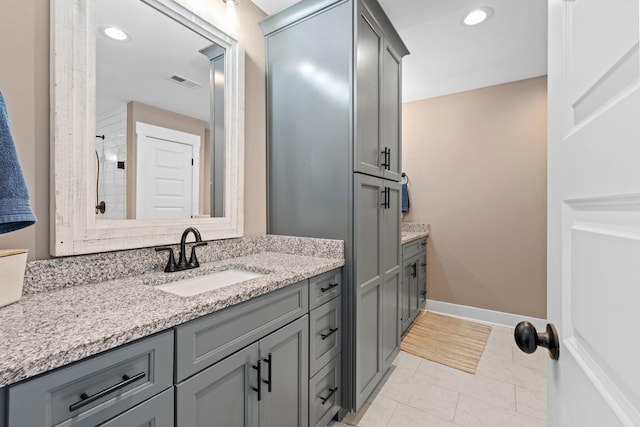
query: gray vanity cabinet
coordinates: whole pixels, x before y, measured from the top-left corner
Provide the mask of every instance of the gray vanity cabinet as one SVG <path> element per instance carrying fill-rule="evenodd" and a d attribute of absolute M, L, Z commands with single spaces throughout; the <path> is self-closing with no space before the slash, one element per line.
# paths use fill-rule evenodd
<path fill-rule="evenodd" d="M 357 366 L 356 385 L 356 406 L 361 406 L 379 382 L 399 348 L 398 299 L 400 280 L 400 245 L 399 241 L 400 183 L 360 174 L 355 177 L 356 188 L 355 195 L 355 242 L 360 249 L 356 254 L 354 265 L 355 271 L 356 305 L 356 333 L 357 341 L 355 350 Z"/>
<path fill-rule="evenodd" d="M 308 315 L 299 319 L 226 358 L 176 386 L 176 424 L 181 427 L 302 427 L 308 425 Z"/>
<path fill-rule="evenodd" d="M 401 300 L 400 305 L 402 332 L 405 333 L 419 314 L 421 309 L 425 307 L 426 297 L 426 237 L 406 244 L 402 245 L 402 283 L 400 295 Z"/>
<path fill-rule="evenodd" d="M 383 212 L 381 191 L 388 188 L 394 210 L 401 167 L 401 59 L 409 52 L 376 0 L 304 0 L 265 20 L 260 24 L 266 37 L 268 200 L 268 233 L 344 240 L 346 264 L 342 279 L 342 384 L 340 388 L 343 409 L 357 410 L 381 379 L 384 370 L 396 353 L 399 332 L 398 293 L 400 282 L 400 263 L 397 254 L 387 253 L 382 245 L 399 246 L 399 213 Z M 394 225 L 383 230 L 383 222 Z"/>
<path fill-rule="evenodd" d="M 103 423 L 173 386 L 173 331 L 169 330 L 137 341 L 45 374 L 8 386 L 8 427 L 50 427 L 57 426 L 92 427 Z M 150 418 L 154 415 L 143 408 L 137 414 Z"/>

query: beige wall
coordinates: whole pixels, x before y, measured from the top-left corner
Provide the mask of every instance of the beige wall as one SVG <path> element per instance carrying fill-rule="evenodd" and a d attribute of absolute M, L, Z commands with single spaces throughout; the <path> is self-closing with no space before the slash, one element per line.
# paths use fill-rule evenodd
<path fill-rule="evenodd" d="M 546 318 L 546 76 L 481 89 L 403 104 L 403 167 L 410 180 L 411 211 L 405 220 L 430 222 L 431 228 L 428 250 L 428 279 L 429 299 L 540 318 Z"/>
<path fill-rule="evenodd" d="M 18 153 L 31 195 L 31 200 L 38 222 L 35 226 L 0 236 L 0 248 L 29 248 L 31 259 L 41 259 L 49 257 L 49 48 L 49 0 L 24 0 L 18 1 L 0 0 L 0 51 L 2 55 L 0 70 L 0 89 L 5 97 Z M 245 52 L 245 215 L 245 235 L 266 233 L 265 139 L 265 107 L 264 40 L 258 24 L 266 15 L 250 1 L 241 1 L 238 10 L 240 25 L 239 41 Z"/>

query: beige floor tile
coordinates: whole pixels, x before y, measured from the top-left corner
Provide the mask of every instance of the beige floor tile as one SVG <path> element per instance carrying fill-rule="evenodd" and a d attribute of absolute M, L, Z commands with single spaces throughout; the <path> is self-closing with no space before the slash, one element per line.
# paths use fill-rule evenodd
<path fill-rule="evenodd" d="M 546 374 L 547 366 L 547 361 L 551 359 L 549 359 L 548 351 L 544 348 L 540 348 L 535 352 L 531 354 L 527 354 L 516 348 L 512 350 L 514 362 L 514 365 L 518 366 L 527 367 L 532 369 L 536 369 L 542 371 Z"/>
<path fill-rule="evenodd" d="M 394 360 L 392 365 L 406 369 L 415 371 L 424 359 L 420 357 L 414 355 L 403 351 L 400 351 Z"/>
<path fill-rule="evenodd" d="M 507 366 L 489 359 L 481 359 L 478 365 L 476 375 L 497 379 L 497 380 L 513 384 L 539 391 L 546 391 L 546 375 L 542 371 L 522 366 Z"/>
<path fill-rule="evenodd" d="M 359 412 L 360 417 L 355 420 L 358 427 L 386 427 L 396 409 L 399 404 L 398 402 L 383 395 L 378 394 L 370 404 L 367 404 L 365 408 Z"/>
<path fill-rule="evenodd" d="M 421 365 L 416 373 L 414 378 L 419 381 L 424 381 L 458 393 L 467 395 L 483 401 L 505 407 L 507 409 L 515 411 L 516 407 L 515 387 L 513 383 L 504 382 L 488 377 L 471 374 L 441 365 L 436 366 L 426 365 Z"/>
<path fill-rule="evenodd" d="M 423 411 L 447 420 L 452 420 L 454 415 L 458 397 L 458 393 L 431 384 L 427 382 L 411 378 L 404 382 L 399 382 L 389 381 L 380 389 L 380 394 L 401 403 Z"/>
<path fill-rule="evenodd" d="M 387 425 L 387 427 L 455 427 L 453 423 L 414 408 L 399 403 L 391 419 Z M 370 427 L 363 424 L 358 427 Z"/>
<path fill-rule="evenodd" d="M 462 426 L 473 427 L 546 427 L 546 421 L 529 417 L 525 415 L 520 415 L 513 411 L 509 411 L 501 407 L 489 404 L 467 396 L 461 395 L 458 404 L 455 416 L 454 422 Z"/>
<path fill-rule="evenodd" d="M 529 389 L 518 386 L 516 386 L 516 413 L 546 420 L 547 408 L 547 397 L 546 392 L 542 392 Z"/>

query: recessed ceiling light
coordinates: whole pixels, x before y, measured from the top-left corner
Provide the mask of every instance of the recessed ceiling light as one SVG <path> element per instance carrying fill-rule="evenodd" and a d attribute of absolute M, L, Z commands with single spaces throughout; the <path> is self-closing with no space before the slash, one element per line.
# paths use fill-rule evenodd
<path fill-rule="evenodd" d="M 478 8 L 473 10 L 466 14 L 463 20 L 463 23 L 468 26 L 472 26 L 477 25 L 485 21 L 493 15 L 493 9 L 488 7 Z"/>
<path fill-rule="evenodd" d="M 108 26 L 101 29 L 103 33 L 103 34 L 112 39 L 118 41 L 126 41 L 130 39 L 129 35 L 127 33 L 120 29 L 116 27 L 112 26 Z"/>

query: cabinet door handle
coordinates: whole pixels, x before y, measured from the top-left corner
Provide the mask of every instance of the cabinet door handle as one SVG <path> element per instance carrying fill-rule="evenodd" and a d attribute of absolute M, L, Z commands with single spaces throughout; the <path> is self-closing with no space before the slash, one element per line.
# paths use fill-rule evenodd
<path fill-rule="evenodd" d="M 80 396 L 80 401 L 74 403 L 69 406 L 69 411 L 74 411 L 108 395 L 133 383 L 146 376 L 146 372 L 141 372 L 131 377 L 124 375 L 122 377 L 122 381 L 114 385 L 96 393 L 90 396 L 83 392 Z"/>
<path fill-rule="evenodd" d="M 427 245 L 426 241 L 424 242 L 423 243 L 422 241 L 421 246 L 423 246 L 423 247 Z"/>
<path fill-rule="evenodd" d="M 411 276 L 412 278 L 416 278 L 417 276 L 417 266 L 415 263 L 411 265 L 412 272 L 411 270 Z"/>
<path fill-rule="evenodd" d="M 257 370 L 257 387 L 251 387 L 252 390 L 257 392 L 258 397 L 257 399 L 259 403 L 261 400 L 261 360 L 257 360 L 257 365 L 252 365 L 253 369 Z"/>
<path fill-rule="evenodd" d="M 382 167 L 386 170 L 388 170 L 390 165 L 389 166 L 390 160 L 390 149 L 387 147 L 385 147 L 385 148 L 381 153 L 383 156 L 384 161 L 383 159 Z"/>
<path fill-rule="evenodd" d="M 421 293 L 422 296 L 426 296 L 427 295 L 427 291 L 426 290 L 422 290 Z"/>
<path fill-rule="evenodd" d="M 426 267 L 428 265 L 426 264 L 428 263 L 425 262 L 421 263 L 422 268 L 423 267 Z"/>
<path fill-rule="evenodd" d="M 268 353 L 268 358 L 264 358 L 263 361 L 268 364 L 268 380 L 262 380 L 264 383 L 268 385 L 268 393 L 272 392 L 272 353 Z"/>
<path fill-rule="evenodd" d="M 338 389 L 338 387 L 334 387 L 336 388 L 330 388 L 329 390 L 329 394 L 325 397 L 321 397 L 320 399 L 323 406 L 333 395 Z"/>
<path fill-rule="evenodd" d="M 334 333 L 338 331 L 339 328 L 335 327 L 337 328 L 330 328 L 328 333 L 324 334 L 321 334 L 321 336 L 322 340 L 326 340 L 329 336 L 333 335 Z"/>
<path fill-rule="evenodd" d="M 332 283 L 334 284 L 329 284 L 327 287 L 323 288 L 320 289 L 322 293 L 325 293 L 338 286 L 339 286 L 339 283 Z"/>

